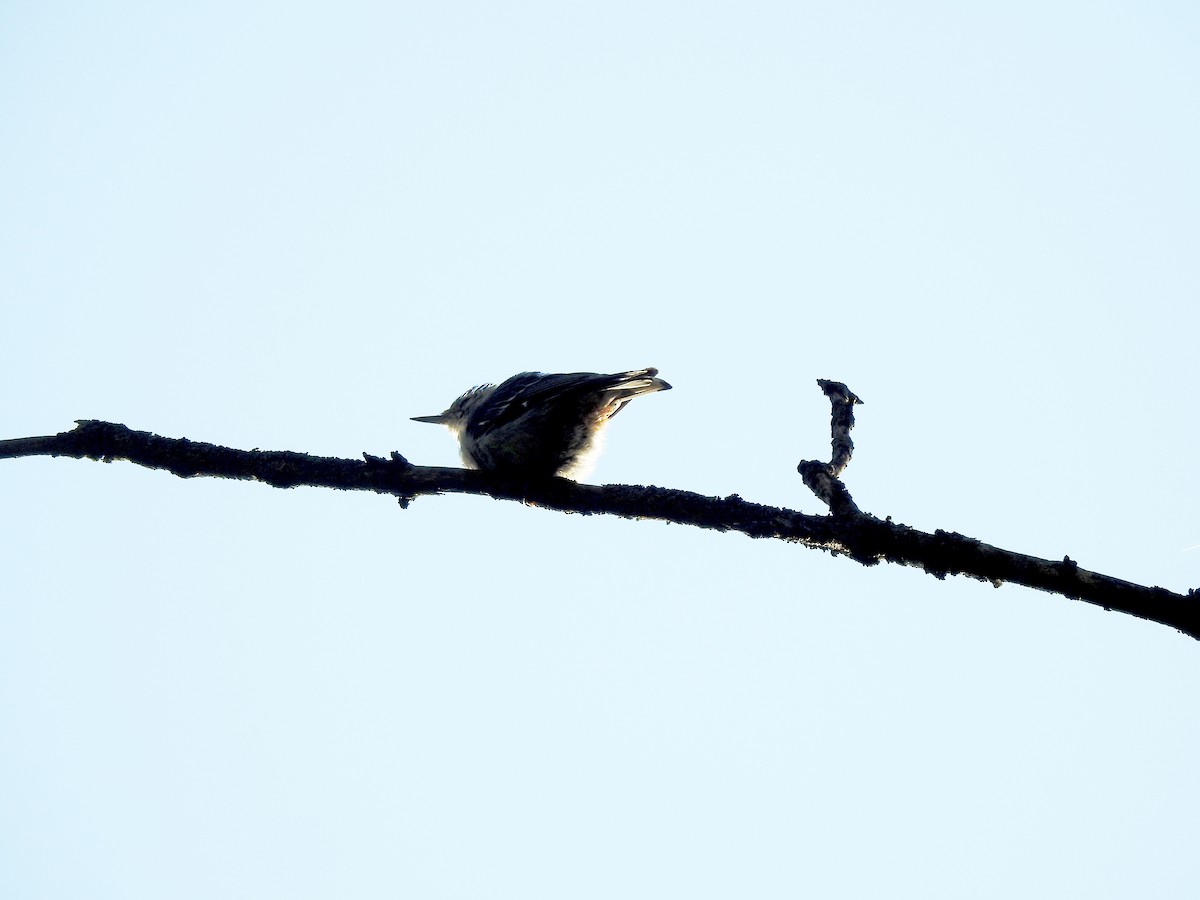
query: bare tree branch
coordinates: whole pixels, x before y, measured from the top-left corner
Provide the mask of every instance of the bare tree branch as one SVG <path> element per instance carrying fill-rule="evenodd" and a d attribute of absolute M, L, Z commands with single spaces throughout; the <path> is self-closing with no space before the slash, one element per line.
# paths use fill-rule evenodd
<path fill-rule="evenodd" d="M 850 460 L 854 405 L 862 402 L 843 384 L 821 380 L 820 385 L 832 402 L 833 455 L 830 462 L 804 461 L 798 467 L 807 485 L 830 507 L 831 515 L 817 516 L 745 501 L 736 495 L 720 498 L 653 486 L 580 484 L 560 477 L 526 482 L 483 471 L 415 466 L 395 451 L 388 460 L 364 454 L 364 460 L 317 457 L 289 451 L 241 450 L 183 439 L 168 438 L 106 422 L 80 419 L 75 429 L 55 435 L 0 441 L 0 458 L 45 456 L 127 461 L 187 478 L 205 476 L 259 481 L 281 489 L 305 485 L 395 495 L 405 509 L 416 496 L 449 493 L 477 494 L 565 512 L 615 515 L 635 519 L 653 519 L 794 542 L 873 565 L 882 561 L 920 568 L 940 579 L 960 574 L 999 585 L 1010 582 L 1076 599 L 1166 625 L 1200 640 L 1200 590 L 1179 594 L 1160 587 L 1142 586 L 1079 568 L 1069 557 L 1054 561 L 1006 551 L 953 532 L 926 533 L 860 512 L 838 477 Z"/>
<path fill-rule="evenodd" d="M 797 469 L 805 483 L 813 493 L 827 505 L 835 516 L 862 515 L 839 477 L 849 463 L 853 450 L 853 442 L 849 434 L 854 425 L 853 406 L 863 402 L 843 384 L 819 378 L 817 382 L 831 402 L 832 457 L 830 462 L 805 460 L 798 464 Z"/>

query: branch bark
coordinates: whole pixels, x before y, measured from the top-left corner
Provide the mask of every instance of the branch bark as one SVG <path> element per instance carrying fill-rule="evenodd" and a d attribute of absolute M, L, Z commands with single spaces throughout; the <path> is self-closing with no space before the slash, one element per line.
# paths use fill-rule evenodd
<path fill-rule="evenodd" d="M 831 508 L 831 515 L 819 516 L 745 501 L 736 494 L 721 498 L 654 486 L 581 484 L 561 478 L 524 482 L 493 473 L 452 468 L 415 466 L 395 451 L 387 459 L 364 454 L 364 460 L 319 457 L 288 451 L 241 450 L 180 438 L 169 438 L 107 422 L 80 419 L 76 428 L 56 435 L 0 441 L 0 458 L 44 456 L 126 461 L 186 478 L 205 476 L 257 481 L 279 488 L 306 486 L 369 491 L 396 496 L 404 509 L 418 496 L 451 493 L 478 494 L 569 513 L 614 515 L 634 519 L 652 519 L 797 543 L 870 565 L 886 562 L 919 568 L 939 579 L 958 574 L 999 585 L 1008 582 L 1076 599 L 1173 627 L 1200 640 L 1200 590 L 1179 594 L 1160 588 L 1139 585 L 1080 568 L 1070 557 L 1052 561 L 1000 549 L 963 535 L 940 530 L 928 534 L 860 511 L 838 477 L 850 460 L 854 405 L 862 402 L 841 383 L 822 381 L 821 385 L 833 405 L 833 456 L 830 462 L 804 461 L 798 467 L 806 483 Z"/>

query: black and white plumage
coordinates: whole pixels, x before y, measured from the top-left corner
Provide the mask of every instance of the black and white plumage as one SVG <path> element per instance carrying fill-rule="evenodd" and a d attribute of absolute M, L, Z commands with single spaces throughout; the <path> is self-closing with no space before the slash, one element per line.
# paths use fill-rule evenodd
<path fill-rule="evenodd" d="M 672 388 L 670 384 L 656 377 L 657 369 L 649 368 L 614 374 L 582 373 L 558 374 L 520 373 L 497 385 L 482 385 L 465 393 L 440 415 L 414 417 L 414 421 L 445 425 L 458 436 L 464 466 L 535 478 L 557 475 L 574 479 L 586 474 L 599 451 L 602 433 L 609 420 L 636 396 Z"/>

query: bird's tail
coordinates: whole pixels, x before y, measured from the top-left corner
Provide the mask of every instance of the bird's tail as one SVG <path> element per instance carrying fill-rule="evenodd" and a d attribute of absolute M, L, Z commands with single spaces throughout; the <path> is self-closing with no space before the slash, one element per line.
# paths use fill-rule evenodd
<path fill-rule="evenodd" d="M 615 396 L 624 399 L 629 399 L 644 394 L 671 389 L 671 385 L 664 380 L 656 377 L 658 372 L 656 368 L 651 367 L 612 375 L 612 385 L 609 391 Z"/>

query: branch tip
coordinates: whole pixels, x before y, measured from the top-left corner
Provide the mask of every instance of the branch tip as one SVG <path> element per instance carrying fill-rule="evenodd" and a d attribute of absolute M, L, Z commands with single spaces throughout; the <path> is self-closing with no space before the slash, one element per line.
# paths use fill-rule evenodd
<path fill-rule="evenodd" d="M 817 383 L 831 401 L 841 402 L 850 405 L 861 405 L 865 403 L 843 383 L 826 379 L 817 379 Z"/>

